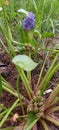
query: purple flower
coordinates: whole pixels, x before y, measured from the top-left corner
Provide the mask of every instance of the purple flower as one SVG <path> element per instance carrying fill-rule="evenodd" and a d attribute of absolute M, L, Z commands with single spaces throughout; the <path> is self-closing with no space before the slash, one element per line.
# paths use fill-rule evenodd
<path fill-rule="evenodd" d="M 26 18 L 23 20 L 23 29 L 26 30 L 32 30 L 30 29 L 34 28 L 35 16 L 31 11 L 30 13 L 28 13 Z"/>

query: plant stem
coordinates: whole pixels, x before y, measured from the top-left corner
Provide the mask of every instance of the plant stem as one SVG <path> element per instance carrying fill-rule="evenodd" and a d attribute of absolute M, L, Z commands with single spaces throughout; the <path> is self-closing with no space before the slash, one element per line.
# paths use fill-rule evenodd
<path fill-rule="evenodd" d="M 15 107 L 19 101 L 19 99 L 17 99 L 11 107 L 2 120 L 1 122 L 0 120 L 0 126 L 1 128 L 4 122 L 5 122 L 12 111 Z"/>
<path fill-rule="evenodd" d="M 3 108 L 1 109 L 6 110 L 6 106 L 5 108 L 4 104 L 0 104 L 0 108 Z"/>
<path fill-rule="evenodd" d="M 18 96 L 17 91 L 5 80 L 2 76 L 2 88 L 11 94 L 18 98 Z M 26 100 L 27 104 L 28 103 L 30 102 L 21 94 L 20 94 L 22 98 L 22 99 Z"/>
<path fill-rule="evenodd" d="M 46 74 L 44 78 L 38 87 L 37 91 L 38 90 L 41 90 L 43 87 L 46 81 L 46 80 L 50 73 L 52 69 L 53 68 L 56 61 L 58 57 L 58 55 L 57 53 L 51 65 Z"/>
<path fill-rule="evenodd" d="M 43 64 L 40 74 L 38 79 L 37 86 L 37 88 L 40 83 L 41 78 L 43 71 L 45 64 L 47 59 L 48 53 L 47 54 Z"/>
<path fill-rule="evenodd" d="M 44 130 L 49 130 L 49 129 L 45 121 L 41 119 L 38 121 L 41 122 L 42 126 L 43 126 Z"/>
<path fill-rule="evenodd" d="M 53 107 L 49 112 L 49 113 L 53 113 L 54 112 L 59 111 L 59 106 L 55 107 Z"/>
<path fill-rule="evenodd" d="M 28 71 L 27 74 L 27 78 L 29 82 L 30 86 L 31 84 L 31 72 Z"/>
<path fill-rule="evenodd" d="M 59 126 L 59 119 L 58 121 L 56 117 L 56 120 L 54 116 L 54 118 L 50 115 L 45 115 L 45 119 L 46 119 L 51 122 L 55 124 L 57 126 Z"/>
<path fill-rule="evenodd" d="M 0 43 L 1 43 L 4 49 L 8 56 L 12 59 L 11 55 L 10 54 L 10 53 L 7 48 L 4 44 L 0 38 Z"/>
<path fill-rule="evenodd" d="M 9 109 L 6 110 L 0 113 L 0 120 L 3 116 L 4 118 L 4 116 L 8 111 Z"/>
<path fill-rule="evenodd" d="M 2 76 L 2 84 L 8 88 L 15 93 L 17 93 L 17 91 L 5 80 Z"/>
<path fill-rule="evenodd" d="M 59 68 L 59 62 L 51 71 L 47 77 L 45 82 L 41 91 L 41 94 L 43 94 L 46 89 L 47 86 L 50 80 L 54 74 Z"/>
<path fill-rule="evenodd" d="M 31 85 L 31 71 L 27 71 L 27 78 L 29 82 L 30 87 Z M 29 52 L 28 56 L 31 58 L 31 52 Z"/>
<path fill-rule="evenodd" d="M 50 105 L 54 100 L 57 95 L 58 95 L 59 91 L 59 83 L 57 86 L 52 93 L 51 93 L 46 102 L 46 107 Z"/>
<path fill-rule="evenodd" d="M 52 106 L 58 103 L 59 101 L 59 97 L 56 96 L 52 103 L 49 105 Z"/>
<path fill-rule="evenodd" d="M 14 92 L 8 88 L 6 86 L 2 85 L 2 88 L 8 92 L 16 97 L 18 97 L 18 94 Z"/>
<path fill-rule="evenodd" d="M 6 39 L 9 51 L 10 51 L 10 54 L 13 58 L 16 54 L 14 48 L 12 44 L 12 41 L 6 37 Z"/>
<path fill-rule="evenodd" d="M 20 94 L 18 86 L 19 79 L 19 75 L 18 74 L 16 85 L 16 87 L 19 99 L 21 108 L 22 110 L 23 115 L 25 115 L 24 108 L 23 106 L 21 94 Z"/>
<path fill-rule="evenodd" d="M 28 118 L 28 115 L 21 115 L 21 117 L 20 115 L 18 119 L 23 118 Z"/>
<path fill-rule="evenodd" d="M 34 94 L 33 93 L 28 81 L 24 72 L 22 69 L 20 69 L 17 67 L 19 74 L 20 75 L 23 82 L 25 88 L 29 97 L 29 99 L 33 98 L 30 96 Z"/>

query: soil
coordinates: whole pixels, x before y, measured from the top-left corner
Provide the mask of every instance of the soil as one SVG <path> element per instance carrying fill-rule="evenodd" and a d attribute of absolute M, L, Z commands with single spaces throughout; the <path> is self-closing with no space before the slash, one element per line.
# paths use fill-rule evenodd
<path fill-rule="evenodd" d="M 1 64 L 0 68 L 0 72 L 2 75 L 12 86 L 13 87 L 16 89 L 17 72 L 14 65 L 13 65 L 11 61 L 5 53 L 1 45 L 0 46 L 0 53 L 1 51 L 0 56 L 0 66 Z M 13 103 L 16 99 L 13 95 L 12 97 L 11 94 L 10 94 L 5 91 L 3 91 L 1 100 L 1 104 L 2 102 L 6 108 L 9 108 Z M 36 68 L 32 73 L 32 87 L 34 90 L 37 82 L 38 76 L 38 75 L 40 71 L 42 64 L 42 62 L 41 62 L 40 62 L 38 66 Z M 53 77 L 48 86 L 48 88 L 52 89 L 53 90 L 55 86 L 59 83 L 59 71 L 57 71 L 55 75 Z M 10 126 L 20 125 L 19 121 L 17 122 L 13 122 L 13 121 L 8 119 L 5 123 L 4 122 L 3 128 Z M 54 126 L 52 123 L 48 123 L 48 127 L 49 126 L 51 130 L 59 130 L 59 127 Z M 24 96 L 24 89 L 22 85 L 21 80 L 19 82 L 19 89 Z M 22 114 L 21 110 L 18 106 L 18 108 L 14 109 L 13 113 L 15 114 L 16 113 L 20 114 L 18 115 Z M 53 40 L 52 44 L 53 42 L 52 46 L 53 45 L 56 43 L 57 45 L 59 41 L 58 37 L 59 35 Z M 48 67 L 48 63 L 47 61 L 43 74 L 43 77 L 46 72 Z M 38 59 L 41 59 L 41 61 L 43 60 L 43 56 L 39 54 L 38 57 Z M 39 130 L 40 127 L 40 130 L 44 130 L 43 129 L 40 125 L 39 123 L 38 126 L 38 130 Z M 49 96 L 49 92 L 48 94 L 46 93 L 45 97 L 47 98 Z M 59 119 L 59 110 L 58 113 L 55 114 L 58 116 Z M 3 39 L 1 35 L 0 34 L 0 38 L 1 38 Z M 49 40 L 48 44 L 51 44 Z M 12 116 L 11 114 L 10 119 Z M 47 43 L 47 38 L 46 41 Z"/>

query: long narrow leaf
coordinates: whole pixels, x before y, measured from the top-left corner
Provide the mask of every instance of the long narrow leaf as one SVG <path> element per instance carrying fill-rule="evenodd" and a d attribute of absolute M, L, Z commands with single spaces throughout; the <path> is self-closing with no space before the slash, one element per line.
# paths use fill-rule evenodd
<path fill-rule="evenodd" d="M 32 128 L 39 119 L 36 115 L 36 113 L 35 115 L 32 111 L 28 116 L 28 120 L 26 125 L 24 129 L 25 130 L 31 130 Z"/>
<path fill-rule="evenodd" d="M 49 121 L 53 123 L 57 126 L 59 126 L 59 119 L 55 117 L 54 117 L 51 115 L 46 115 L 45 118 Z"/>
<path fill-rule="evenodd" d="M 56 54 L 55 58 L 52 63 L 46 74 L 38 87 L 38 90 L 41 90 L 42 88 L 45 89 L 43 87 L 45 84 L 46 80 L 54 66 L 56 61 L 58 57 L 58 54 Z M 42 91 L 43 91 L 43 90 L 42 90 Z"/>
<path fill-rule="evenodd" d="M 41 94 L 43 94 L 46 89 L 47 86 L 49 82 L 52 77 L 56 72 L 59 68 L 59 62 L 51 71 L 47 77 L 46 76 L 46 80 L 41 91 Z"/>
<path fill-rule="evenodd" d="M 46 102 L 46 107 L 52 103 L 57 95 L 59 94 L 59 83 L 57 86 L 52 93 L 51 93 Z"/>
<path fill-rule="evenodd" d="M 44 129 L 45 130 L 49 130 L 49 129 L 45 121 L 41 119 L 40 118 L 40 123 L 41 123 Z"/>
<path fill-rule="evenodd" d="M 40 83 L 41 79 L 44 68 L 44 66 L 45 66 L 48 55 L 48 52 L 45 59 L 41 70 L 40 73 L 37 84 L 37 87 Z"/>
<path fill-rule="evenodd" d="M 3 124 L 7 119 L 10 114 L 17 104 L 19 100 L 18 98 L 11 107 L 4 117 L 0 122 L 0 126 L 1 128 Z"/>

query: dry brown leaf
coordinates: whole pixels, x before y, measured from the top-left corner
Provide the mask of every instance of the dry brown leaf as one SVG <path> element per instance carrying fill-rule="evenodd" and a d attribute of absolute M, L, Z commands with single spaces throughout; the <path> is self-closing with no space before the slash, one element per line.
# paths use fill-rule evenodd
<path fill-rule="evenodd" d="M 17 118 L 19 117 L 18 113 L 15 113 L 11 118 L 10 120 L 14 122 L 17 122 Z"/>

